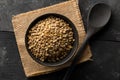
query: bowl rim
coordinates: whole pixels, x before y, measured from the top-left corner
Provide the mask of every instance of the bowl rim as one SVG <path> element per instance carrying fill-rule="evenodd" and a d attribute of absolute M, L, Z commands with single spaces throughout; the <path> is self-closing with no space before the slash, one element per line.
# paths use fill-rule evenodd
<path fill-rule="evenodd" d="M 38 63 L 43 65 L 46 66 L 57 66 L 62 65 L 69 61 L 75 54 L 76 51 L 78 47 L 78 40 L 79 42 L 78 38 L 79 40 L 78 36 L 78 32 L 75 26 L 70 19 L 65 16 L 61 15 L 62 14 L 50 13 L 46 13 L 48 14 L 44 14 L 40 16 L 39 16 L 31 22 L 29 26 L 26 31 L 25 36 L 25 45 L 27 50 L 29 54 L 32 58 L 32 59 Z M 73 32 L 73 36 L 75 40 L 73 43 L 73 47 L 70 51 L 68 55 L 63 59 L 57 62 L 53 63 L 43 62 L 39 60 L 39 59 L 34 56 L 30 50 L 29 48 L 28 50 L 28 46 L 30 45 L 27 44 L 28 40 L 27 34 L 28 36 L 29 30 L 33 27 L 34 27 L 35 24 L 41 20 L 45 19 L 46 18 L 50 16 L 54 16 L 62 19 L 69 24 L 72 29 Z"/>

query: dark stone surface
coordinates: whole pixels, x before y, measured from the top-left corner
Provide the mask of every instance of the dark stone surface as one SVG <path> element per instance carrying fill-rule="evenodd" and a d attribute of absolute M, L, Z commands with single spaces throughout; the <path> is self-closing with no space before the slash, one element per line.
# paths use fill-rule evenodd
<path fill-rule="evenodd" d="M 112 14 L 111 18 L 109 22 L 106 26 L 105 29 L 95 36 L 94 36 L 90 42 L 91 48 L 93 55 L 93 61 L 89 61 L 82 64 L 78 65 L 76 69 L 73 73 L 71 77 L 71 80 L 120 80 L 120 41 L 120 22 L 119 24 L 120 16 L 120 0 L 79 0 L 80 2 L 79 1 L 80 8 L 84 22 L 86 28 L 87 27 L 86 22 L 87 24 L 86 20 L 88 12 L 89 11 L 91 6 L 99 2 L 104 2 L 110 6 L 111 6 L 112 10 Z M 14 15 L 32 10 L 44 7 L 61 2 L 66 0 L 0 0 L 0 80 L 62 80 L 63 75 L 64 76 L 66 69 L 53 73 L 45 75 L 35 77 L 31 78 L 26 78 L 22 67 L 20 58 L 15 39 L 14 33 L 12 32 L 5 32 L 8 31 L 13 31 L 12 26 L 11 19 L 12 15 Z"/>
<path fill-rule="evenodd" d="M 21 61 L 19 55 L 19 54 L 16 43 L 14 35 L 12 32 L 0 32 L 0 80 L 25 80 L 25 76 L 22 68 Z"/>

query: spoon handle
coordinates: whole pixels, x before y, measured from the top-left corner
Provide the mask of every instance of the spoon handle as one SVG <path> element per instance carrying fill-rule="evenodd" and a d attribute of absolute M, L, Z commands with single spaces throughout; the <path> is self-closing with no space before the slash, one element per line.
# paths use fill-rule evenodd
<path fill-rule="evenodd" d="M 68 80 L 71 75 L 73 71 L 76 66 L 77 62 L 79 61 L 83 54 L 83 52 L 85 49 L 87 44 L 88 38 L 87 36 L 79 49 L 78 49 L 77 53 L 73 59 L 71 64 L 66 73 L 63 79 L 64 80 Z"/>

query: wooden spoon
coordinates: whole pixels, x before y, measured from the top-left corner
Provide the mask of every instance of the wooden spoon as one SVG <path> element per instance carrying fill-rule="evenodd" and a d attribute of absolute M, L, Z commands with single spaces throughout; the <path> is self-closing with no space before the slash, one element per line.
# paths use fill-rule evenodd
<path fill-rule="evenodd" d="M 104 27 L 108 22 L 110 18 L 111 14 L 111 10 L 109 6 L 103 3 L 97 3 L 99 4 L 95 4 L 91 9 L 89 13 L 88 17 L 87 21 L 88 19 L 88 26 L 87 33 L 85 39 L 82 44 L 81 46 L 77 51 L 77 53 L 74 58 L 72 62 L 65 75 L 63 79 L 64 80 L 68 80 L 70 76 L 75 68 L 76 64 L 80 59 L 83 54 L 82 54 L 86 47 L 87 43 L 91 37 Z"/>

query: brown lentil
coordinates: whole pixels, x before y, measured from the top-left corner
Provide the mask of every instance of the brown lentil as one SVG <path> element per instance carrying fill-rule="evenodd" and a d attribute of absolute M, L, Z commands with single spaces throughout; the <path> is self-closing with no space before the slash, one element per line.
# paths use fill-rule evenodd
<path fill-rule="evenodd" d="M 52 16 L 48 17 L 47 18 L 40 21 L 34 26 L 29 30 L 29 34 L 27 35 L 28 39 L 28 41 L 29 49 L 36 58 L 40 59 L 40 61 L 46 62 L 44 61 L 51 62 L 56 62 L 61 60 L 66 57 L 69 53 L 69 52 L 72 48 L 73 47 L 72 45 L 75 40 L 73 37 L 73 33 L 72 29 L 69 25 L 68 23 L 67 23 L 62 19 Z"/>

